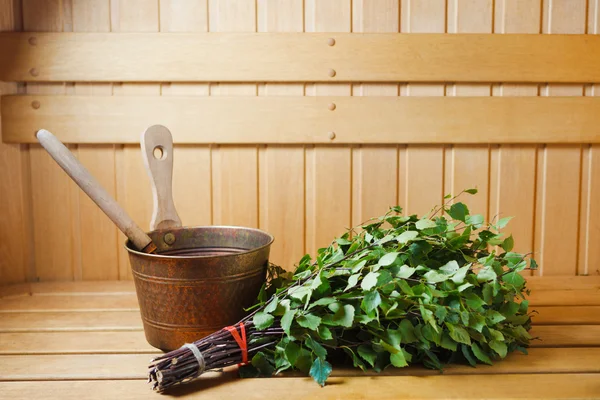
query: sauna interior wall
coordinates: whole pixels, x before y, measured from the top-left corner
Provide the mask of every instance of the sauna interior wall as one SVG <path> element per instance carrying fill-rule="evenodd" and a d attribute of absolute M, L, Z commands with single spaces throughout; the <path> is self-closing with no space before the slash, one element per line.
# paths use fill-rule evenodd
<path fill-rule="evenodd" d="M 185 225 L 230 224 L 258 227 L 276 235 L 271 260 L 288 268 L 306 252 L 313 253 L 347 228 L 386 211 L 388 206 L 400 204 L 410 213 L 425 213 L 445 195 L 476 186 L 480 194 L 465 199 L 472 210 L 488 217 L 515 215 L 508 229 L 515 237 L 517 251 L 533 252 L 542 266 L 539 275 L 597 275 L 600 255 L 600 176 L 599 147 L 587 145 L 451 145 L 321 146 L 317 145 L 175 146 L 174 198 Z M 599 34 L 600 3 L 594 0 L 142 0 L 0 0 L 0 31 L 149 32 L 327 32 L 568 33 Z M 122 235 L 37 145 L 0 145 L 0 282 L 131 279 Z M 386 84 L 169 84 L 91 84 L 66 82 L 61 84 L 1 83 L 2 93 L 69 94 L 97 96 L 323 96 L 595 96 L 600 89 L 597 85 L 545 84 L 409 84 L 401 82 Z M 148 227 L 152 205 L 150 188 L 137 145 L 72 145 L 71 149 L 142 227 Z"/>

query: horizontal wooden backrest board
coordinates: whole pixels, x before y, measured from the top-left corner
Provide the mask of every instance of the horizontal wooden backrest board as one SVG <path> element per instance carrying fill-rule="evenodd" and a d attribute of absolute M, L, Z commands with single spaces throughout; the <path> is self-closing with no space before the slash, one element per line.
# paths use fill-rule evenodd
<path fill-rule="evenodd" d="M 2 97 L 2 123 L 3 141 L 9 143 L 36 143 L 34 133 L 41 128 L 48 129 L 66 143 L 139 143 L 140 132 L 155 124 L 165 125 L 171 130 L 175 143 L 219 144 L 268 143 L 279 144 L 420 143 L 600 143 L 600 97 L 319 97 L 215 97 L 43 96 L 17 96 Z"/>
<path fill-rule="evenodd" d="M 48 33 L 24 32 L 0 34 L 0 59 L 5 60 L 0 66 L 0 81 L 105 81 L 154 82 L 161 81 L 180 82 L 203 81 L 234 82 L 246 81 L 257 82 L 346 82 L 353 81 L 368 82 L 399 81 L 422 82 L 600 82 L 600 35 L 479 34 L 315 33 Z"/>

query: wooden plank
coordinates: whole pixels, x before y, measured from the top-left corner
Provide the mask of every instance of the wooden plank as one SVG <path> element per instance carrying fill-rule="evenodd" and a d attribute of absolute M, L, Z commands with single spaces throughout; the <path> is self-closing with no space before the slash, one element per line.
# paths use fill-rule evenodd
<path fill-rule="evenodd" d="M 29 183 L 28 153 L 24 146 L 2 144 L 0 146 L 0 168 L 5 171 L 12 171 L 0 181 L 0 210 L 3 210 L 3 222 L 0 228 L 0 276 L 0 283 L 7 284 L 25 282 L 30 274 L 30 264 L 31 243 L 27 238 L 27 231 L 30 227 L 31 219 L 29 204 L 25 199 L 25 189 Z M 0 17 L 0 31 L 14 31 L 21 29 L 22 18 L 16 14 L 20 9 L 19 4 L 11 0 L 0 0 L 0 9 L 4 11 Z M 0 82 L 0 95 L 4 95 L 17 93 L 18 88 L 16 83 L 6 83 Z"/>
<path fill-rule="evenodd" d="M 142 330 L 142 322 L 139 310 L 128 311 L 118 310 L 111 311 L 90 312 L 74 311 L 10 313 L 3 313 L 0 322 L 0 332 L 58 332 L 71 331 L 75 332 L 80 331 L 138 331 Z"/>
<path fill-rule="evenodd" d="M 138 136 L 135 145 L 125 146 L 116 149 L 116 185 L 117 199 L 138 225 L 144 227 L 149 227 L 152 205 L 150 183 L 141 158 L 139 143 L 139 135 L 148 127 L 160 122 L 155 120 L 142 128 L 129 133 Z M 159 32 L 159 3 L 140 0 L 132 0 L 130 1 L 121 1 L 111 4 L 111 31 L 116 32 Z M 160 85 L 144 83 L 122 83 L 113 87 L 114 94 L 118 96 L 156 96 L 160 94 L 161 89 Z M 132 279 L 126 252 L 123 245 L 126 237 L 120 232 L 117 244 L 119 260 L 119 279 Z M 120 135 L 128 131 L 126 126 L 119 126 L 114 128 Z"/>
<path fill-rule="evenodd" d="M 532 305 L 547 306 L 577 306 L 600 305 L 600 290 L 594 289 L 586 289 L 584 290 L 554 290 L 532 291 L 530 296 L 527 297 Z"/>
<path fill-rule="evenodd" d="M 390 207 L 398 204 L 398 148 L 394 146 L 372 146 L 362 144 L 352 149 L 352 226 L 356 226 L 371 218 L 383 215 Z M 389 32 L 399 32 L 399 1 L 386 0 L 377 2 L 361 1 L 352 1 L 353 15 L 352 31 L 360 33 Z M 399 85 L 395 83 L 383 84 L 353 84 L 352 96 L 388 96 L 395 97 L 399 95 Z"/>
<path fill-rule="evenodd" d="M 119 239 L 118 230 L 114 225 L 83 191 L 77 189 L 79 208 L 80 236 L 85 239 L 80 240 L 81 266 L 79 279 L 88 280 L 118 279 L 119 273 L 117 243 Z M 116 198 L 116 191 L 115 150 L 114 145 L 79 145 L 78 150 L 79 160 L 112 196 Z M 73 30 L 83 32 L 110 32 L 110 5 L 108 0 L 98 0 L 88 1 L 74 0 L 72 6 Z M 96 95 L 111 96 L 113 91 L 112 84 L 97 84 L 75 83 L 74 90 L 76 95 Z"/>
<path fill-rule="evenodd" d="M 532 290 L 532 292 L 544 290 L 571 290 L 594 289 L 600 289 L 600 275 L 595 275 L 593 276 L 535 276 L 527 277 L 527 287 Z"/>
<path fill-rule="evenodd" d="M 208 377 L 170 392 L 182 399 L 218 398 L 225 400 L 235 400 L 240 398 L 263 399 L 266 393 L 273 398 L 297 399 L 318 398 L 324 400 L 346 398 L 356 398 L 358 393 L 361 398 L 394 399 L 438 399 L 441 392 L 446 398 L 479 399 L 485 389 L 486 398 L 501 399 L 528 398 L 558 399 L 563 398 L 597 398 L 600 388 L 597 374 L 511 374 L 503 375 L 501 380 L 495 375 L 465 376 L 391 377 L 332 377 L 323 389 L 310 378 L 263 379 L 239 379 L 235 370 L 229 373 Z M 109 383 L 101 381 L 5 382 L 0 383 L 0 390 L 9 398 L 63 399 L 67 400 L 84 398 L 91 399 L 121 398 L 134 399 L 147 399 L 151 394 L 149 386 L 144 382 L 136 380 L 117 380 Z"/>
<path fill-rule="evenodd" d="M 541 339 L 530 342 L 532 347 L 594 347 L 600 346 L 600 325 L 568 325 L 564 326 L 534 326 L 529 333 L 534 337 L 538 337 Z"/>
<path fill-rule="evenodd" d="M 5 33 L 0 35 L 0 57 L 11 61 L 0 66 L 0 79 L 7 81 L 70 81 L 191 82 L 195 81 L 232 82 L 248 81 L 255 82 L 336 82 L 418 81 L 423 82 L 599 82 L 600 76 L 597 66 L 600 59 L 600 38 L 586 35 L 552 35 L 420 34 L 402 35 L 391 33 L 363 34 L 338 33 L 333 34 L 317 33 L 271 33 L 267 34 L 237 33 L 202 34 L 184 33 L 163 34 L 49 33 Z M 134 23 L 145 23 L 144 15 L 157 22 L 156 10 L 133 14 L 119 10 Z M 112 29 L 123 32 L 132 30 L 122 21 Z M 242 25 L 233 23 L 236 28 L 219 30 L 223 32 L 240 31 Z M 336 45 L 328 46 L 328 39 L 334 37 Z M 36 45 L 29 44 L 30 37 L 35 37 Z M 335 69 L 335 76 L 329 76 L 329 69 Z M 224 14 L 210 12 L 210 17 Z M 146 27 L 145 32 L 156 30 Z M 254 18 L 248 23 L 253 26 Z"/>
<path fill-rule="evenodd" d="M 306 252 L 314 257 L 318 249 L 329 245 L 333 239 L 345 233 L 352 223 L 352 149 L 344 146 L 323 146 L 324 141 L 338 143 L 339 127 L 330 125 L 314 131 L 320 140 L 314 142 L 320 144 L 306 149 L 306 189 L 305 193 L 306 215 L 306 234 L 305 238 Z M 326 2 L 314 0 L 305 0 L 304 5 L 305 17 L 304 26 L 305 32 L 350 32 L 352 28 L 351 0 L 334 0 Z M 342 116 L 336 99 L 325 99 L 320 96 L 343 96 L 339 100 L 347 99 L 352 93 L 352 85 L 329 83 L 306 84 L 304 101 L 312 101 L 321 103 L 320 109 L 328 116 L 338 118 Z M 330 103 L 336 104 L 336 109 L 332 112 L 329 108 Z M 331 63 L 325 63 L 326 68 L 331 70 Z M 287 126 L 284 130 L 293 135 Z M 325 36 L 331 38 L 332 33 Z"/>
<path fill-rule="evenodd" d="M 254 146 L 221 146 L 213 148 L 212 155 L 212 218 L 213 224 L 258 227 L 259 223 L 258 203 L 259 199 L 258 186 L 258 148 Z M 210 32 L 254 32 L 256 28 L 256 2 L 248 0 L 210 0 L 208 4 L 209 10 L 208 25 Z M 253 97 L 257 95 L 257 84 L 237 84 L 221 83 L 210 84 L 210 96 L 228 96 Z M 213 126 L 204 130 L 211 136 L 218 135 Z M 238 133 L 246 132 L 251 125 L 237 127 Z"/>
<path fill-rule="evenodd" d="M 0 381 L 51 380 L 91 380 L 124 379 L 146 379 L 147 366 L 151 357 L 146 354 L 111 354 L 109 355 L 56 355 L 0 356 Z M 504 360 L 497 362 L 492 366 L 480 365 L 476 369 L 466 365 L 449 365 L 444 370 L 444 375 L 524 374 L 563 373 L 600 373 L 600 348 L 573 348 L 545 349 L 531 349 L 528 356 L 518 353 L 511 354 Z M 372 371 L 363 372 L 345 365 L 334 365 L 331 377 L 350 376 L 360 377 L 369 376 L 440 376 L 438 371 L 418 367 L 398 368 L 389 368 L 379 374 Z M 301 373 L 289 373 L 271 379 L 284 379 L 294 376 L 301 376 Z M 205 378 L 210 377 L 210 371 Z"/>
<path fill-rule="evenodd" d="M 38 144 L 29 148 L 30 168 L 31 201 L 33 228 L 33 237 L 29 239 L 34 243 L 35 276 L 33 280 L 73 280 L 80 264 L 78 257 L 74 257 L 78 249 L 74 245 L 73 230 L 78 224 L 77 196 L 73 196 L 75 186 L 70 179 Z M 29 0 L 23 4 L 23 29 L 33 31 L 61 31 L 70 24 L 67 14 L 63 13 L 62 4 L 58 1 Z M 30 83 L 26 87 L 27 93 L 37 95 L 46 94 L 66 94 L 65 83 L 45 84 Z M 31 137 L 31 143 L 35 143 L 35 138 Z M 76 154 L 76 148 L 70 148 Z"/>
<path fill-rule="evenodd" d="M 562 145 L 548 145 L 541 149 L 538 155 L 542 167 L 539 171 L 537 185 L 541 193 L 537 197 L 539 213 L 536 213 L 536 227 L 538 239 L 535 250 L 539 257 L 540 269 L 536 273 L 543 275 L 574 275 L 578 272 L 579 228 L 580 221 L 582 150 L 581 146 Z M 542 32 L 550 34 L 577 34 L 586 32 L 587 0 L 574 0 L 572 1 L 560 1 L 544 2 Z M 547 84 L 542 91 L 543 96 L 581 96 L 585 93 L 582 85 Z"/>
<path fill-rule="evenodd" d="M 533 314 L 532 319 L 534 325 L 600 325 L 600 306 L 535 306 L 530 309 L 534 310 L 538 313 Z"/>
<path fill-rule="evenodd" d="M 88 331 L 70 332 L 12 332 L 0 333 L 0 343 L 2 343 L 0 354 L 7 355 L 48 354 L 116 354 L 133 353 L 153 354 L 161 353 L 146 342 L 143 331 L 112 331 L 108 332 Z"/>
<path fill-rule="evenodd" d="M 318 96 L 274 98 L 270 96 L 248 97 L 194 97 L 122 96 L 118 97 L 56 96 L 7 96 L 2 98 L 4 142 L 33 143 L 35 130 L 42 125 L 66 143 L 120 143 L 133 144 L 139 141 L 139 132 L 157 121 L 169 127 L 176 143 L 211 143 L 232 144 L 255 143 L 315 143 L 320 144 L 359 143 L 597 143 L 600 139 L 600 99 L 592 97 L 542 98 L 529 97 L 455 98 L 433 97 L 357 97 Z M 40 102 L 40 109 L 31 108 L 32 101 Z M 334 113 L 328 109 L 331 103 L 337 105 Z M 336 132 L 333 140 L 328 136 L 331 131 Z"/>
<path fill-rule="evenodd" d="M 176 145 L 174 151 L 173 192 L 174 203 L 184 226 L 199 226 L 212 224 L 212 191 L 211 168 L 211 148 L 207 146 L 198 146 Z M 168 0 L 160 2 L 160 32 L 206 32 L 208 28 L 208 9 L 207 0 Z M 188 95 L 193 96 L 207 96 L 209 92 L 209 85 L 205 84 L 181 83 L 162 84 L 161 95 L 168 96 Z"/>
<path fill-rule="evenodd" d="M 36 311 L 36 312 L 48 310 L 56 311 L 63 310 L 85 310 L 126 309 L 130 310 L 138 308 L 137 298 L 134 293 L 115 293 L 110 295 L 95 294 L 65 295 L 44 295 L 24 296 L 10 297 L 4 298 L 0 305 L 0 312 L 13 312 Z"/>
<path fill-rule="evenodd" d="M 259 147 L 259 227 L 273 235 L 276 239 L 271 247 L 270 261 L 291 271 L 304 254 L 305 248 L 305 153 L 304 146 L 288 146 L 270 145 Z M 303 32 L 303 0 L 279 0 L 277 1 L 257 1 L 257 31 L 262 32 Z M 304 84 L 285 84 L 269 83 L 258 86 L 258 96 L 304 96 Z"/>
<path fill-rule="evenodd" d="M 123 329 L 110 331 L 99 329 L 83 329 L 76 331 L 65 330 L 61 331 L 37 331 L 25 332 L 9 331 L 0 333 L 0 340 L 3 344 L 0 354 L 85 354 L 134 353 L 145 352 L 153 350 L 146 341 L 142 330 L 129 330 Z M 531 335 L 541 339 L 531 341 L 531 347 L 600 347 L 600 325 L 535 325 L 531 331 Z"/>
<path fill-rule="evenodd" d="M 444 146 L 414 145 L 399 148 L 398 197 L 398 202 L 404 209 L 407 214 L 426 215 L 436 205 L 441 204 L 445 189 L 444 184 Z M 447 7 L 446 0 L 402 0 L 400 14 L 402 20 L 400 26 L 403 33 L 445 33 L 447 25 L 446 21 Z M 401 86 L 401 96 L 445 96 L 445 88 L 443 84 L 412 83 Z"/>

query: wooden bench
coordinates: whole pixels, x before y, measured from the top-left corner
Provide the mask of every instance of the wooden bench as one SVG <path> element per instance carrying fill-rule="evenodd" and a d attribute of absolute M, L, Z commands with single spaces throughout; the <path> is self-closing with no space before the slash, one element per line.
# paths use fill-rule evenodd
<path fill-rule="evenodd" d="M 309 398 L 334 399 L 375 398 L 379 399 L 420 398 L 600 398 L 600 277 L 531 277 L 529 281 L 532 308 L 538 311 L 531 334 L 541 339 L 533 342 L 528 355 L 512 354 L 505 360 L 492 366 L 480 365 L 476 368 L 459 365 L 449 366 L 443 374 L 421 368 L 389 369 L 378 375 L 348 368 L 336 368 L 324 389 L 308 378 L 293 374 L 269 379 L 239 379 L 235 367 L 220 373 L 207 373 L 195 383 L 180 388 L 172 393 L 185 398 L 247 399 L 252 398 L 292 399 Z M 159 352 L 145 341 L 133 282 L 115 282 L 82 282 L 25 284 L 0 287 L 0 393 L 2 398 L 53 398 L 146 399 L 155 396 L 145 382 L 147 361 Z"/>

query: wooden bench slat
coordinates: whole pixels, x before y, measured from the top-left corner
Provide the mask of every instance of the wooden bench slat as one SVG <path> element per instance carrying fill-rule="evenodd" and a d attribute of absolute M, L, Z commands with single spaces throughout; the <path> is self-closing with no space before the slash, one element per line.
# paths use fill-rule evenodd
<path fill-rule="evenodd" d="M 127 353 L 146 353 L 159 351 L 152 347 L 146 342 L 143 331 L 136 331 L 123 330 L 119 331 L 85 331 L 75 332 L 71 331 L 57 332 L 10 332 L 0 333 L 0 354 L 75 354 L 79 353 L 90 354 Z M 531 331 L 532 337 L 539 337 L 543 340 L 535 340 L 531 342 L 531 347 L 591 347 L 600 346 L 600 325 L 551 325 L 547 326 L 534 326 Z"/>
<path fill-rule="evenodd" d="M 78 331 L 93 330 L 97 331 L 136 330 L 142 330 L 142 324 L 139 310 L 124 311 L 120 310 L 94 312 L 92 318 L 89 312 L 85 312 L 75 311 L 4 313 L 0 319 L 0 332 L 31 332 L 54 331 Z M 600 325 L 600 306 L 573 306 L 569 307 L 555 306 L 531 307 L 539 313 L 533 315 L 534 325 Z"/>
<path fill-rule="evenodd" d="M 0 381 L 29 380 L 92 380 L 115 379 L 146 379 L 147 365 L 152 356 L 148 354 L 112 354 L 108 355 L 42 355 L 20 356 L 0 356 Z M 551 349 L 539 348 L 530 350 L 529 355 L 518 353 L 511 354 L 504 360 L 496 362 L 493 366 L 479 365 L 475 368 L 465 365 L 451 365 L 444 369 L 444 375 L 464 375 L 530 373 L 600 373 L 600 348 L 567 348 Z M 357 369 L 346 366 L 334 366 L 332 376 L 365 376 L 365 374 L 375 376 L 403 376 L 412 375 L 419 376 L 440 375 L 438 371 L 418 367 L 402 368 L 388 368 L 379 375 L 369 370 L 365 373 Z M 285 376 L 299 376 L 298 372 Z"/>
<path fill-rule="evenodd" d="M 535 306 L 530 309 L 538 312 L 532 316 L 533 325 L 591 325 L 596 324 L 600 325 L 600 306 Z"/>
<path fill-rule="evenodd" d="M 561 398 L 597 398 L 600 394 L 600 374 L 532 374 L 496 376 L 492 375 L 435 376 L 419 377 L 412 376 L 400 377 L 365 377 L 361 378 L 333 377 L 323 389 L 309 378 L 261 379 L 239 379 L 232 373 L 209 377 L 179 388 L 171 393 L 182 399 L 199 399 L 216 398 L 224 400 L 257 399 L 267 398 L 293 400 L 297 399 L 318 398 L 323 400 L 334 399 L 350 399 L 363 398 L 367 391 L 372 398 L 385 399 L 418 398 L 424 399 L 451 398 L 493 398 L 497 399 L 530 398 L 556 399 Z M 152 394 L 149 387 L 144 381 L 134 380 L 107 381 L 0 382 L 0 392 L 8 398 L 63 399 L 149 399 Z"/>
<path fill-rule="evenodd" d="M 61 293 L 42 293 L 29 296 L 12 296 L 4 298 L 0 305 L 0 312 L 46 311 L 75 310 L 99 310 L 122 309 L 133 310 L 139 308 L 135 292 L 112 292 L 100 293 L 78 292 L 73 293 L 63 292 Z M 532 306 L 600 306 L 600 289 L 584 289 L 582 290 L 545 290 L 533 291 L 528 298 Z"/>
<path fill-rule="evenodd" d="M 142 330 L 143 328 L 139 310 L 127 311 L 117 311 L 107 311 L 90 313 L 74 311 L 68 312 L 50 312 L 4 313 L 0 319 L 0 332 L 32 332 L 55 331 L 110 330 L 114 331 L 119 330 Z"/>

